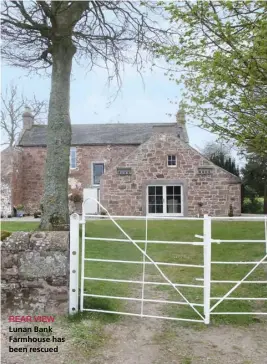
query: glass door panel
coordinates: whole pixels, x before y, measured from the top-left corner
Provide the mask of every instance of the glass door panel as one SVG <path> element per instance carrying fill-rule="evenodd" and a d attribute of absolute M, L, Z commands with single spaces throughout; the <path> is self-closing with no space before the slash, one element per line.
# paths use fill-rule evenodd
<path fill-rule="evenodd" d="M 148 209 L 149 213 L 163 213 L 163 186 L 149 186 L 148 189 Z"/>

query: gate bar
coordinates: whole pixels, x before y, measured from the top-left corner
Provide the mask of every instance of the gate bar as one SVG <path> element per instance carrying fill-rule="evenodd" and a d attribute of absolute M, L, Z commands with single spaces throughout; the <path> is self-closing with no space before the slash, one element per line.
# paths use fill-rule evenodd
<path fill-rule="evenodd" d="M 152 261 L 154 262 L 148 261 L 150 262 L 145 262 L 145 264 L 152 265 L 157 265 L 172 266 L 198 268 L 204 268 L 204 265 L 182 264 L 184 263 L 174 263 L 156 262 Z M 142 261 L 130 261 L 120 260 L 104 259 L 88 258 L 84 258 L 85 261 L 100 262 L 118 263 L 135 264 L 144 264 L 144 262 Z M 170 283 L 171 285 L 173 284 L 171 283 Z"/>
<path fill-rule="evenodd" d="M 135 240 L 133 239 L 134 242 L 138 244 L 141 243 L 157 244 L 175 244 L 188 245 L 192 245 L 203 246 L 203 242 L 191 242 L 173 241 L 169 241 L 151 240 Z M 106 238 L 92 237 L 85 237 L 85 240 L 96 241 L 116 242 L 128 242 L 129 244 L 129 240 L 127 239 Z"/>
<path fill-rule="evenodd" d="M 254 316 L 259 315 L 267 315 L 267 313 L 259 312 L 212 312 L 209 314 L 214 315 L 256 315 Z"/>
<path fill-rule="evenodd" d="M 211 283 L 223 283 L 223 284 L 227 283 L 231 284 L 235 283 L 239 283 L 239 281 L 231 280 L 211 280 Z M 267 281 L 245 281 L 241 283 L 244 284 L 254 284 L 252 283 L 261 284 L 267 284 Z M 204 279 L 202 278 L 196 278 L 196 281 L 204 281 Z"/>
<path fill-rule="evenodd" d="M 144 281 L 126 280 L 120 279 L 102 278 L 88 277 L 84 277 L 85 280 L 100 281 L 114 282 L 123 283 L 130 283 L 143 284 L 158 285 L 171 286 L 169 283 L 163 282 Z M 204 286 L 202 285 L 197 285 L 189 284 L 177 283 L 179 284 L 174 283 L 175 286 L 180 287 L 200 288 L 204 288 Z"/>
<path fill-rule="evenodd" d="M 122 300 L 137 301 L 151 302 L 158 303 L 167 303 L 181 305 L 189 305 L 185 302 L 179 301 L 170 301 L 154 299 L 136 298 L 132 297 L 116 296 L 102 295 L 94 294 L 90 294 L 84 293 L 84 296 L 91 297 L 102 298 L 106 298 Z M 192 304 L 193 306 L 197 306 L 201 307 L 205 306 L 203 304 L 193 303 Z M 143 314 L 141 312 L 141 318 Z"/>
<path fill-rule="evenodd" d="M 228 261 L 212 261 L 211 264 L 217 264 L 236 265 L 234 264 L 239 265 L 239 264 L 244 265 L 252 265 L 260 263 L 261 264 L 267 264 L 267 262 L 257 261 L 248 261 L 250 262 L 241 261 L 237 262 L 239 261 L 234 262 Z"/>
<path fill-rule="evenodd" d="M 148 315 L 144 314 L 143 317 L 152 318 L 156 318 L 170 320 L 181 321 L 190 322 L 194 322 L 203 323 L 203 320 L 192 319 L 188 319 L 172 317 L 162 316 Z M 105 313 L 109 313 L 121 315 L 133 316 L 137 317 L 141 317 L 141 315 L 139 314 L 116 311 L 113 311 L 97 309 L 84 309 L 84 311 L 96 312 Z"/>

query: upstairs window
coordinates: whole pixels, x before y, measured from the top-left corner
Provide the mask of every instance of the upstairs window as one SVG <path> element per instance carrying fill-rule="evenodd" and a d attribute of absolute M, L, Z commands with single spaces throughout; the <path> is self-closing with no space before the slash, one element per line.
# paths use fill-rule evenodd
<path fill-rule="evenodd" d="M 178 164 L 177 163 L 176 155 L 168 155 L 167 161 L 167 165 L 170 167 L 174 167 Z"/>
<path fill-rule="evenodd" d="M 76 149 L 75 147 L 71 147 L 70 150 L 70 169 L 75 169 L 77 165 L 76 155 L 77 153 L 76 154 Z"/>
<path fill-rule="evenodd" d="M 104 172 L 104 163 L 93 163 L 93 182 L 92 180 L 93 185 L 100 185 L 100 178 L 101 176 Z"/>

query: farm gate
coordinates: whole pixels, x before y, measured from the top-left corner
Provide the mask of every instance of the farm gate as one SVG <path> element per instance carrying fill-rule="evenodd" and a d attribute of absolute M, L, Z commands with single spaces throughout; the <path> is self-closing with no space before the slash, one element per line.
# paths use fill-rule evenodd
<path fill-rule="evenodd" d="M 75 214 L 71 215 L 70 244 L 70 275 L 69 312 L 86 311 L 152 318 L 158 318 L 179 321 L 199 322 L 209 324 L 211 315 L 267 315 L 267 312 L 240 312 L 214 311 L 217 307 L 227 300 L 255 301 L 267 301 L 267 297 L 232 297 L 231 295 L 241 284 L 262 285 L 267 284 L 267 280 L 247 280 L 260 265 L 267 264 L 267 217 L 213 217 L 206 215 L 202 218 L 166 216 L 111 216 L 102 205 L 101 209 L 105 211 L 107 215 L 94 215 L 83 213 L 82 218 Z M 195 235 L 193 241 L 148 240 L 148 228 L 150 220 L 201 221 L 203 234 Z M 263 240 L 237 240 L 212 239 L 212 221 L 263 221 L 265 236 Z M 212 259 L 212 245 L 225 243 L 236 244 L 262 244 L 262 258 L 256 261 L 221 261 Z M 149 246 L 159 244 L 166 249 L 170 246 L 188 246 L 193 249 L 197 247 L 202 250 L 202 264 L 193 264 L 181 262 L 158 261 L 152 258 L 147 252 Z M 141 259 L 137 260 L 129 259 L 111 259 L 102 256 L 92 257 L 86 255 L 86 244 L 97 243 L 110 244 L 118 242 L 125 244 L 130 244 L 140 253 Z M 140 279 L 124 277 L 119 278 L 92 276 L 87 276 L 85 266 L 94 263 L 105 265 L 111 264 L 128 265 L 137 265 L 141 267 L 142 273 Z M 85 291 L 85 282 L 114 283 L 138 286 L 139 297 L 119 296 L 101 292 L 101 295 Z M 138 305 L 138 312 L 111 310 L 100 307 L 86 307 L 85 302 L 86 297 L 93 299 L 131 301 Z M 174 314 L 168 316 L 157 314 L 146 313 L 144 307 L 146 303 L 157 303 L 163 305 L 169 304 L 188 307 L 197 318 L 179 316 L 179 310 Z M 86 222 L 109 220 L 120 233 L 121 238 L 94 236 L 86 236 Z M 219 265 L 244 265 L 248 268 L 245 275 L 240 280 L 232 280 L 228 277 L 223 277 L 219 280 L 212 279 L 212 268 Z M 196 275 L 194 284 L 190 282 L 186 283 L 174 282 L 164 270 L 168 267 L 183 267 L 183 269 L 195 269 L 202 272 L 201 276 Z M 145 293 L 148 286 L 168 286 L 179 298 L 178 300 L 158 299 L 151 297 L 145 297 Z M 135 221 L 144 220 L 145 232 L 143 239 L 137 239 L 131 236 L 122 225 L 123 220 Z M 211 286 L 217 284 L 229 284 L 233 286 L 224 295 L 217 297 L 211 297 Z M 201 302 L 192 302 L 185 292 L 185 288 L 202 290 Z M 148 266 L 154 267 L 162 281 L 147 280 L 146 270 Z M 79 233 L 81 225 L 81 245 Z"/>

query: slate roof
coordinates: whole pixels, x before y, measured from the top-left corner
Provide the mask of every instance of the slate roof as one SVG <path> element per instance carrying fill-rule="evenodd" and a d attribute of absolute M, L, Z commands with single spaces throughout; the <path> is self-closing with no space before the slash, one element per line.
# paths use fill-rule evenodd
<path fill-rule="evenodd" d="M 125 144 L 140 145 L 150 138 L 156 128 L 157 129 L 167 131 L 177 135 L 178 132 L 177 123 L 163 123 L 159 124 L 147 123 L 127 123 L 123 124 L 72 124 L 72 145 L 94 145 L 117 144 Z M 46 133 L 47 125 L 34 125 L 30 130 L 26 130 L 21 137 L 18 146 L 46 146 Z"/>

